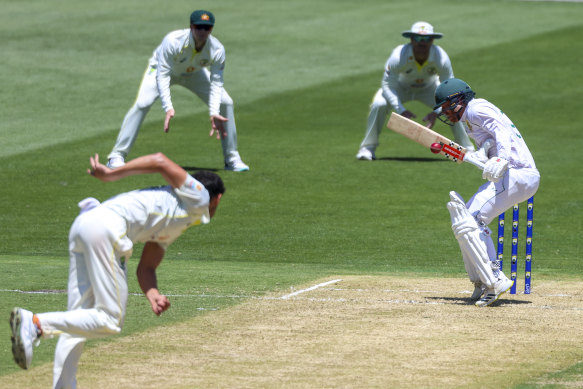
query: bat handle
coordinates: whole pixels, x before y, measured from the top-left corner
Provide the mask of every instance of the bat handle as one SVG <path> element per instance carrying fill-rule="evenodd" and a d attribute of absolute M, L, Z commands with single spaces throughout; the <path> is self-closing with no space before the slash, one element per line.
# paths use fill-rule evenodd
<path fill-rule="evenodd" d="M 470 155 L 468 158 L 464 158 L 463 161 L 466 162 L 467 162 L 477 167 L 481 170 L 483 170 L 485 166 L 485 164 L 477 160 L 474 160 Z"/>

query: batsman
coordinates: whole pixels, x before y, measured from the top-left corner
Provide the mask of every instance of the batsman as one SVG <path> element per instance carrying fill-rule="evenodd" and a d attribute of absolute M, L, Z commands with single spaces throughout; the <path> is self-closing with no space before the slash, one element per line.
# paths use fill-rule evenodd
<path fill-rule="evenodd" d="M 495 248 L 488 225 L 499 215 L 517 203 L 525 201 L 536 193 L 540 182 L 540 175 L 530 151 L 518 129 L 502 111 L 487 100 L 475 97 L 475 93 L 465 81 L 453 78 L 445 81 L 438 86 L 435 93 L 436 109 L 442 108 L 439 119 L 450 125 L 461 122 L 467 126 L 470 137 L 474 139 L 477 147 L 486 149 L 488 159 L 483 170 L 483 178 L 487 180 L 467 202 L 455 191 L 449 192 L 450 200 L 447 205 L 451 218 L 453 232 L 460 246 L 465 267 L 470 280 L 475 286 L 471 299 L 476 301 L 475 305 L 480 307 L 489 306 L 512 287 L 513 283 L 500 269 Z"/>

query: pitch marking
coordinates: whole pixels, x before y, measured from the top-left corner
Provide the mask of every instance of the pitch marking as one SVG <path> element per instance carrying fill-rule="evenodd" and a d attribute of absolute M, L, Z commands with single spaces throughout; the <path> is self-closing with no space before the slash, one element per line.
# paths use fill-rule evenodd
<path fill-rule="evenodd" d="M 340 282 L 343 279 L 336 279 L 338 280 L 333 280 L 315 285 L 311 287 L 297 291 L 287 295 L 280 297 L 280 299 L 284 300 L 289 299 L 289 298 L 300 294 L 303 293 L 314 290 L 321 287 Z"/>

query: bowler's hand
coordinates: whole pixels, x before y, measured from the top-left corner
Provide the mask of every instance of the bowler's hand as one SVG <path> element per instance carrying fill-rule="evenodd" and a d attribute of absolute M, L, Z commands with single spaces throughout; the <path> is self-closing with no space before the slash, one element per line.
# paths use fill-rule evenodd
<path fill-rule="evenodd" d="M 216 138 L 218 139 L 225 138 L 227 135 L 226 131 L 224 127 L 224 123 L 228 121 L 228 119 L 220 115 L 211 115 L 210 118 L 212 128 L 209 134 L 212 137 L 216 130 Z"/>
<path fill-rule="evenodd" d="M 170 110 L 166 112 L 165 120 L 164 125 L 164 132 L 167 133 L 169 132 L 169 127 L 170 121 L 174 116 L 175 115 L 175 111 L 174 109 L 170 109 Z"/>
<path fill-rule="evenodd" d="M 149 298 L 152 307 L 152 311 L 158 316 L 159 316 L 170 307 L 170 303 L 166 296 L 159 294 L 156 295 Z"/>
<path fill-rule="evenodd" d="M 99 162 L 99 157 L 97 152 L 94 157 L 90 157 L 91 168 L 87 170 L 88 174 L 89 174 L 99 179 L 104 182 L 111 181 L 108 176 L 113 170 L 104 165 Z"/>
<path fill-rule="evenodd" d="M 425 124 L 426 122 L 426 127 L 430 129 L 433 127 L 438 116 L 438 114 L 433 111 L 428 114 L 422 119 Z"/>

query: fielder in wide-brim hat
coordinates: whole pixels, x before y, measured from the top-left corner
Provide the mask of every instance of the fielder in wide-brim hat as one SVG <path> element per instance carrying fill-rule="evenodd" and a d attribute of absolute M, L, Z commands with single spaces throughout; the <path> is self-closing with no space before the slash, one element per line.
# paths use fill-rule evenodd
<path fill-rule="evenodd" d="M 433 26 L 426 22 L 420 21 L 413 24 L 410 30 L 406 31 L 403 31 L 402 36 L 408 38 L 409 38 L 415 35 L 420 35 L 429 36 L 435 39 L 439 39 L 443 37 L 443 33 L 434 32 Z"/>

